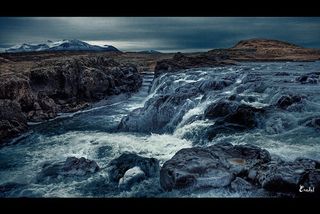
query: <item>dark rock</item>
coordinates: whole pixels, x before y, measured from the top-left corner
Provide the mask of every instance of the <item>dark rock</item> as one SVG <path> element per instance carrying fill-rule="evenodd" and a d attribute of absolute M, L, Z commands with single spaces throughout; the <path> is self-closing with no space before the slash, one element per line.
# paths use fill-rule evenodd
<path fill-rule="evenodd" d="M 99 167 L 95 161 L 91 160 L 89 160 L 83 157 L 79 158 L 73 157 L 68 157 L 64 163 L 63 170 L 65 174 L 70 175 L 80 175 L 80 176 L 88 174 L 93 173 L 99 170 Z"/>
<path fill-rule="evenodd" d="M 320 179 L 318 170 L 320 169 L 320 165 L 319 162 L 309 159 L 303 158 L 299 158 L 292 162 L 281 162 L 274 164 L 269 164 L 265 169 L 261 169 L 258 173 L 258 179 L 264 189 L 274 192 L 284 192 L 299 193 L 300 184 L 306 187 L 319 187 L 320 183 Z"/>
<path fill-rule="evenodd" d="M 303 96 L 293 95 L 285 95 L 283 96 L 277 101 L 276 106 L 282 109 L 286 109 L 290 106 L 296 103 L 297 103 L 301 102 L 304 97 Z"/>
<path fill-rule="evenodd" d="M 254 189 L 263 189 L 268 194 L 272 194 L 281 195 L 285 197 L 306 196 L 315 196 L 320 194 L 320 162 L 315 160 L 304 158 L 298 158 L 294 161 L 284 161 L 276 157 L 272 159 L 267 151 L 251 145 L 244 145 L 234 146 L 228 143 L 220 143 L 206 148 L 197 147 L 179 150 L 169 161 L 165 162 L 160 171 L 160 184 L 164 190 L 169 191 L 173 189 L 190 188 L 217 188 L 230 187 L 236 191 L 250 191 Z"/>
<path fill-rule="evenodd" d="M 23 113 L 22 112 L 19 103 L 15 101 L 13 101 L 6 99 L 0 99 L 0 143 L 4 141 L 4 140 L 17 135 L 27 130 L 27 119 Z"/>
<path fill-rule="evenodd" d="M 258 164 L 266 163 L 271 160 L 269 153 L 267 151 L 251 145 L 246 145 L 234 146 L 228 143 L 220 143 L 206 148 L 195 147 L 193 148 L 183 149 L 177 152 L 169 161 L 165 162 L 160 171 L 160 184 L 165 190 L 169 190 L 190 187 L 224 187 L 230 185 L 233 179 L 237 176 L 245 177 L 251 168 Z"/>
<path fill-rule="evenodd" d="M 241 125 L 247 128 L 254 128 L 256 125 L 256 113 L 263 113 L 264 111 L 263 109 L 259 109 L 251 106 L 245 105 L 239 105 L 235 112 L 226 116 L 224 119 L 224 122 L 240 125 Z"/>
<path fill-rule="evenodd" d="M 302 84 L 317 84 L 320 80 L 320 72 L 314 72 L 310 73 L 300 76 L 296 78 L 296 81 L 300 82 Z"/>
<path fill-rule="evenodd" d="M 156 175 L 159 171 L 159 161 L 154 158 L 148 158 L 139 156 L 136 154 L 130 153 L 126 153 L 121 155 L 117 158 L 111 161 L 109 165 L 110 168 L 109 171 L 110 180 L 114 182 L 119 182 L 120 179 L 124 177 L 125 173 L 130 169 L 134 167 L 138 167 L 144 172 L 146 177 L 152 177 Z"/>
<path fill-rule="evenodd" d="M 306 124 L 307 126 L 316 128 L 316 129 L 320 130 L 320 118 L 314 118 Z"/>
<path fill-rule="evenodd" d="M 13 182 L 9 182 L 7 183 L 1 184 L 0 187 L 0 198 L 5 197 L 10 197 L 10 193 L 15 190 L 22 188 L 26 186 L 26 184 L 24 184 Z"/>
<path fill-rule="evenodd" d="M 238 106 L 237 103 L 228 101 L 226 100 L 222 100 L 220 101 L 212 104 L 208 106 L 204 113 L 205 118 L 212 119 L 214 119 L 218 117 L 222 117 L 226 116 L 230 114 L 236 110 Z"/>
<path fill-rule="evenodd" d="M 96 172 L 100 169 L 96 162 L 92 160 L 87 159 L 83 157 L 79 158 L 73 157 L 68 157 L 65 162 L 51 163 L 45 163 L 42 168 L 41 172 L 37 175 L 37 179 L 36 177 L 37 182 L 52 181 L 54 181 L 64 177 L 81 177 L 86 176 L 92 174 Z"/>
<path fill-rule="evenodd" d="M 253 107 L 248 105 L 240 104 L 236 102 L 227 100 L 222 100 L 218 102 L 208 106 L 204 113 L 204 117 L 210 119 L 217 119 L 214 125 L 210 126 L 207 130 L 208 137 L 210 140 L 218 134 L 221 133 L 232 133 L 246 130 L 254 128 L 257 126 L 257 117 L 261 115 L 266 110 Z"/>

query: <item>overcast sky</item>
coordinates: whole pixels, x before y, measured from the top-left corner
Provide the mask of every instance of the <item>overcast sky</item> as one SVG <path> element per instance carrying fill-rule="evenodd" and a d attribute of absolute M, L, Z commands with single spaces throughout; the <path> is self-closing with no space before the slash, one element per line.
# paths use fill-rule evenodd
<path fill-rule="evenodd" d="M 94 44 L 103 45 L 107 44 L 112 45 L 123 51 L 136 51 L 153 49 L 166 52 L 171 51 L 203 51 L 215 48 L 223 48 L 230 47 L 240 40 L 252 38 L 266 38 L 282 40 L 294 43 L 302 46 L 309 47 L 320 48 L 320 17 L 288 17 L 290 18 L 262 17 L 0 17 L 0 46 L 4 47 L 22 43 L 43 42 L 49 40 L 74 39 L 79 39 Z"/>

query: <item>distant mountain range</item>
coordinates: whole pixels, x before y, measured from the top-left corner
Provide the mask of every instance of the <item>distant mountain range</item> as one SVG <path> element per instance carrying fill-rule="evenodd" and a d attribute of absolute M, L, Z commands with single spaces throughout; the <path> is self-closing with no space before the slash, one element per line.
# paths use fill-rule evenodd
<path fill-rule="evenodd" d="M 3 49 L 2 52 L 12 53 L 21 52 L 29 52 L 50 51 L 114 51 L 118 52 L 119 50 L 116 48 L 112 46 L 108 45 L 103 46 L 91 45 L 85 42 L 78 40 L 75 39 L 71 40 L 65 40 L 67 39 L 59 41 L 54 42 L 49 40 L 45 43 L 35 44 L 37 43 L 30 44 L 26 44 L 26 43 L 18 45 L 12 46 L 13 47 Z"/>
<path fill-rule="evenodd" d="M 152 54 L 160 54 L 161 52 L 154 50 L 143 50 L 145 51 L 141 51 L 138 53 Z"/>

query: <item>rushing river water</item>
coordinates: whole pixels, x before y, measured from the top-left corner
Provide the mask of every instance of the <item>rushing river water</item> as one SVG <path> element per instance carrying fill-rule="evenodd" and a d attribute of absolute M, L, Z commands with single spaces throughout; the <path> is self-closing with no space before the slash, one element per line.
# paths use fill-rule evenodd
<path fill-rule="evenodd" d="M 152 157 L 158 159 L 161 165 L 181 149 L 195 146 L 205 146 L 220 142 L 229 142 L 233 144 L 253 144 L 268 150 L 272 154 L 287 160 L 291 160 L 301 156 L 320 160 L 320 133 L 316 128 L 306 126 L 305 123 L 309 118 L 320 117 L 320 91 L 319 82 L 302 84 L 296 81 L 297 77 L 307 73 L 320 71 L 320 62 L 281 62 L 277 63 L 246 63 L 236 66 L 197 69 L 193 69 L 174 74 L 165 74 L 156 79 L 151 87 L 152 75 L 145 75 L 142 89 L 131 96 L 123 95 L 99 102 L 90 109 L 75 113 L 63 114 L 51 121 L 31 126 L 30 131 L 22 137 L 15 139 L 10 143 L 0 148 L 0 185 L 10 182 L 16 183 L 14 187 L 6 193 L 5 197 L 139 197 L 143 196 L 152 197 L 224 197 L 255 196 L 254 193 L 236 193 L 221 189 L 189 191 L 174 191 L 167 193 L 161 189 L 158 177 L 146 180 L 126 191 L 117 189 L 108 182 L 108 173 L 105 169 L 110 161 L 125 152 L 134 152 L 145 157 Z M 172 118 L 171 129 L 161 134 L 134 132 L 119 132 L 117 128 L 122 118 L 130 113 L 134 109 L 143 107 L 150 98 L 165 94 L 172 93 L 178 89 L 188 89 L 188 85 L 210 79 L 217 80 L 225 78 L 233 82 L 230 86 L 185 100 L 182 106 L 175 109 L 178 118 Z M 275 104 L 282 95 L 291 94 L 297 94 L 305 97 L 302 102 L 292 105 L 287 110 L 278 109 L 268 114 L 263 120 L 259 121 L 258 127 L 250 131 L 231 134 L 219 135 L 211 141 L 202 138 L 201 131 L 215 122 L 202 119 L 189 121 L 197 115 L 202 115 L 207 106 L 219 99 L 234 94 L 241 96 L 241 102 L 258 108 L 265 107 Z M 80 180 L 68 179 L 58 182 L 42 184 L 35 182 L 35 177 L 41 170 L 43 163 L 53 161 L 62 161 L 71 156 L 84 157 L 95 161 L 102 169 L 86 179 Z"/>

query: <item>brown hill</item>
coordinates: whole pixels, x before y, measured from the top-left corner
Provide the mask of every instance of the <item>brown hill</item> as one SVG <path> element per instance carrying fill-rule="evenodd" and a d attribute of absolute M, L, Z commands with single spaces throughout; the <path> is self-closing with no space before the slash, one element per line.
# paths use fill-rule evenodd
<path fill-rule="evenodd" d="M 257 49 L 262 49 L 269 48 L 267 49 L 274 48 L 299 48 L 301 49 L 302 47 L 290 43 L 277 40 L 265 39 L 250 39 L 248 40 L 242 40 L 237 43 L 232 49 L 248 49 L 252 48 Z"/>
<path fill-rule="evenodd" d="M 300 47 L 300 46 L 286 42 L 276 40 L 266 39 L 251 39 L 247 40 L 243 40 L 239 42 L 231 48 L 227 49 L 215 49 L 208 52 L 209 55 L 214 56 L 218 56 L 238 61 L 311 61 L 320 60 L 320 50 L 318 49 Z"/>

